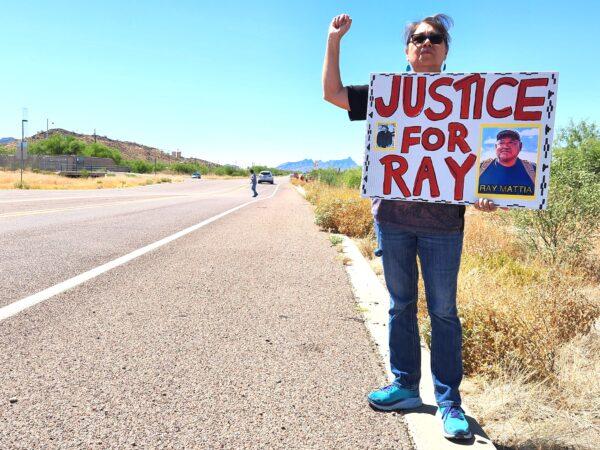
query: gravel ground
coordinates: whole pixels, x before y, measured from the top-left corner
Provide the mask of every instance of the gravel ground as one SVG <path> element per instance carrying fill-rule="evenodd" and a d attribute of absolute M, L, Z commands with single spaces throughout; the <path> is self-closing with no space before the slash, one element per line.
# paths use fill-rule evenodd
<path fill-rule="evenodd" d="M 401 414 L 373 412 L 366 404 L 365 393 L 385 381 L 384 373 L 355 305 L 347 277 L 326 235 L 314 227 L 310 206 L 285 184 L 274 198 L 253 204 L 174 242 L 0 323 L 0 448 L 353 448 L 412 448 Z"/>

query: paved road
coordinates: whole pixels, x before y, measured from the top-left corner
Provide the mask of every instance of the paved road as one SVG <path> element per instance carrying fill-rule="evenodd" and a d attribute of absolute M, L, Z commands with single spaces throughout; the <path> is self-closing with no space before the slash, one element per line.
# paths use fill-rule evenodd
<path fill-rule="evenodd" d="M 0 295 L 0 307 L 111 260 L 249 200 L 249 184 L 244 180 L 189 180 L 184 183 L 148 186 L 143 188 L 96 191 L 0 191 L 0 247 L 2 251 L 0 255 L 0 286 L 6 287 Z M 268 195 L 274 188 L 261 184 L 261 194 Z"/>
<path fill-rule="evenodd" d="M 412 448 L 400 415 L 376 413 L 366 406 L 365 393 L 386 379 L 356 308 L 347 277 L 326 237 L 313 226 L 311 208 L 283 180 L 273 198 L 265 199 L 278 186 L 261 186 L 259 200 L 174 241 L 0 322 L 0 448 L 299 448 Z M 115 191 L 0 193 L 0 281 L 4 306 L 250 200 L 246 181 L 200 181 Z"/>

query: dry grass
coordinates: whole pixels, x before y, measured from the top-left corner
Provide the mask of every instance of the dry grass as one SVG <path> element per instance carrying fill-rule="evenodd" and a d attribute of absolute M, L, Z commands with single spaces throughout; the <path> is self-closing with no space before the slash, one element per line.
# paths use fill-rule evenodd
<path fill-rule="evenodd" d="M 367 260 L 371 260 L 375 257 L 374 252 L 377 246 L 376 240 L 369 236 L 364 238 L 358 238 L 354 239 L 354 241 L 361 253 Z"/>
<path fill-rule="evenodd" d="M 315 222 L 321 227 L 326 230 L 341 233 L 351 237 L 363 237 L 368 235 L 372 232 L 373 224 L 370 200 L 361 198 L 355 189 L 339 188 L 331 187 L 317 182 L 307 183 L 304 187 L 307 194 L 306 198 L 315 205 Z"/>
<path fill-rule="evenodd" d="M 173 175 L 157 174 L 156 176 L 148 174 L 120 174 L 99 178 L 72 178 L 60 176 L 55 174 L 41 173 L 34 173 L 26 170 L 23 175 L 23 188 L 28 189 L 40 189 L 44 190 L 65 189 L 69 190 L 115 188 L 120 188 L 141 186 L 167 182 L 178 182 L 183 181 L 187 177 L 179 175 Z M 20 180 L 20 171 L 0 171 L 0 189 L 15 189 L 19 188 Z"/>
<path fill-rule="evenodd" d="M 382 263 L 380 258 L 370 260 L 370 264 L 371 268 L 375 274 L 379 277 L 383 276 L 383 268 Z"/>
<path fill-rule="evenodd" d="M 557 355 L 557 349 L 578 335 L 588 331 L 600 314 L 600 301 L 594 282 L 583 275 L 545 265 L 518 246 L 508 227 L 500 224 L 493 218 L 480 213 L 469 216 L 465 237 L 465 247 L 459 280 L 459 308 L 464 330 L 464 357 L 466 373 L 496 376 L 503 372 L 514 362 L 526 368 L 536 380 L 552 377 Z"/>
<path fill-rule="evenodd" d="M 600 334 L 594 326 L 600 315 L 600 290 L 596 276 L 575 267 L 549 267 L 520 246 L 510 226 L 495 215 L 473 212 L 467 219 L 465 246 L 459 279 L 459 312 L 463 326 L 463 357 L 466 372 L 477 380 L 468 393 L 469 403 L 483 422 L 487 431 L 496 443 L 521 449 L 600 448 Z M 428 321 L 422 320 L 424 331 L 428 331 Z M 421 298 L 421 311 L 425 309 Z"/>
<path fill-rule="evenodd" d="M 555 370 L 556 377 L 553 382 L 528 382 L 532 375 L 521 366 L 516 365 L 494 379 L 473 379 L 466 383 L 464 391 L 469 397 L 469 402 L 481 423 L 497 443 L 519 449 L 600 449 L 600 405 L 598 401 L 600 397 L 600 332 L 595 329 L 587 335 L 578 337 L 560 349 Z"/>
<path fill-rule="evenodd" d="M 298 178 L 291 177 L 290 180 L 291 184 L 297 186 L 305 186 L 307 183 L 305 181 Z"/>
<path fill-rule="evenodd" d="M 499 377 L 516 364 L 526 368 L 532 380 L 553 379 L 558 349 L 576 336 L 588 332 L 596 319 L 600 316 L 600 299 L 598 285 L 584 273 L 545 265 L 519 245 L 510 228 L 494 215 L 475 212 L 468 215 L 466 228 L 464 249 L 458 283 L 459 314 L 463 327 L 463 357 L 465 373 L 469 375 L 484 375 L 492 378 Z M 430 335 L 430 326 L 422 281 L 419 290 L 419 316 L 422 333 L 428 343 Z"/>

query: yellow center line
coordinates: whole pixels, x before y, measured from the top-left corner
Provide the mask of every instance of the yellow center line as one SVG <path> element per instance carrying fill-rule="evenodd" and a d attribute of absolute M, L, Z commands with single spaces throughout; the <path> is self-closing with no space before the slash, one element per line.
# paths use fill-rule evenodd
<path fill-rule="evenodd" d="M 204 193 L 184 195 L 176 195 L 164 196 L 157 198 L 140 199 L 136 200 L 111 202 L 98 204 L 68 207 L 37 210 L 23 211 L 0 214 L 0 218 L 7 218 L 46 214 L 60 212 L 80 210 L 98 208 L 102 207 L 123 205 L 127 204 L 147 202 L 159 200 L 172 199 L 199 198 L 205 197 L 209 195 L 223 195 L 241 188 L 244 186 L 239 186 L 237 187 L 228 189 L 224 191 L 216 191 Z"/>

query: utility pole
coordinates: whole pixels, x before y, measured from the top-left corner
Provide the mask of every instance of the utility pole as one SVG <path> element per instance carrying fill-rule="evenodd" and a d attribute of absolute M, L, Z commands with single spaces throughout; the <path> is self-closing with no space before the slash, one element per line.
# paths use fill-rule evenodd
<path fill-rule="evenodd" d="M 23 187 L 23 179 L 24 159 L 24 148 L 25 144 L 24 140 L 25 130 L 25 125 L 28 121 L 27 116 L 27 109 L 23 107 L 22 120 L 22 138 L 20 144 L 20 160 L 21 164 L 20 179 L 20 184 L 21 190 Z"/>
<path fill-rule="evenodd" d="M 96 129 L 94 129 L 94 142 L 96 143 L 97 142 L 96 133 Z"/>
<path fill-rule="evenodd" d="M 49 124 L 55 125 L 54 124 L 54 122 L 50 122 L 48 118 L 46 120 L 47 124 L 46 133 L 46 139 L 48 139 L 49 129 Z"/>

